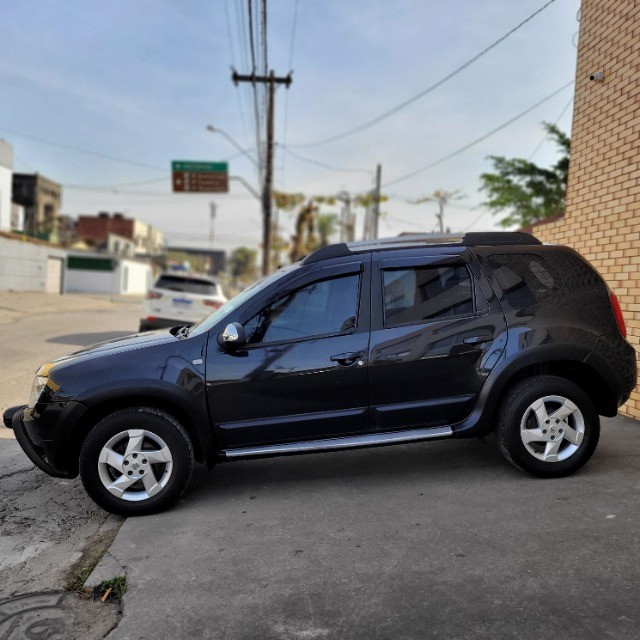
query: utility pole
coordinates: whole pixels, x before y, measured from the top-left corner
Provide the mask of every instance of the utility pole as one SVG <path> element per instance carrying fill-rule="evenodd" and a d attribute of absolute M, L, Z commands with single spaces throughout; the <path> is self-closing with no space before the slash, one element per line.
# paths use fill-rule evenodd
<path fill-rule="evenodd" d="M 271 232 L 272 202 L 273 174 L 274 115 L 274 97 L 276 85 L 283 84 L 288 88 L 292 81 L 290 72 L 286 77 L 277 77 L 272 69 L 268 76 L 252 74 L 243 75 L 238 73 L 234 70 L 232 76 L 233 83 L 237 86 L 239 82 L 246 82 L 267 84 L 269 93 L 268 98 L 267 127 L 266 162 L 263 175 L 262 200 L 263 226 L 263 249 L 262 272 L 265 276 L 269 274 L 270 264 Z"/>
<path fill-rule="evenodd" d="M 209 241 L 210 248 L 213 248 L 214 238 L 214 226 L 216 215 L 217 208 L 216 207 L 216 203 L 213 201 L 209 203 L 210 211 Z"/>
<path fill-rule="evenodd" d="M 373 200 L 373 232 L 372 236 L 374 240 L 379 237 L 380 200 L 381 196 L 381 164 L 378 164 L 376 171 L 376 181 Z"/>

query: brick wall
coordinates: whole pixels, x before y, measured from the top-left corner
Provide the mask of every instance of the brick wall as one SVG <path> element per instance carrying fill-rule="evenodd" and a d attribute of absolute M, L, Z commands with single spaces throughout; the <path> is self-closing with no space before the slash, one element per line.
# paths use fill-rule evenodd
<path fill-rule="evenodd" d="M 543 241 L 570 245 L 588 259 L 601 273 L 620 300 L 627 326 L 629 341 L 640 351 L 640 30 L 640 2 L 636 0 L 582 0 L 572 135 L 571 156 L 566 215 L 556 221 L 535 225 L 532 232 Z M 629 401 L 620 411 L 635 418 L 640 418 L 640 387 L 636 388 Z M 589 76 L 599 70 L 604 71 L 604 82 L 590 81 Z"/>
<path fill-rule="evenodd" d="M 112 233 L 130 239 L 134 239 L 134 220 L 126 218 L 103 217 L 95 216 L 84 216 L 80 215 L 78 219 L 76 230 L 77 235 L 82 238 L 93 240 L 101 242 L 106 242 L 108 233 Z"/>

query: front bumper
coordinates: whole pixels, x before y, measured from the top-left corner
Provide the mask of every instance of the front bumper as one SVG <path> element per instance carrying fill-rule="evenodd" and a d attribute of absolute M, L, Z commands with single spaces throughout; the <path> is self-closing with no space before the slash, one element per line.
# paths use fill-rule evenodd
<path fill-rule="evenodd" d="M 64 404 L 38 405 L 39 414 L 25 406 L 12 408 L 6 411 L 5 416 L 12 411 L 11 426 L 21 447 L 32 462 L 47 474 L 56 477 L 70 478 L 78 475 L 78 461 L 77 438 L 72 438 L 73 429 L 86 411 L 84 406 L 76 402 L 69 402 Z"/>

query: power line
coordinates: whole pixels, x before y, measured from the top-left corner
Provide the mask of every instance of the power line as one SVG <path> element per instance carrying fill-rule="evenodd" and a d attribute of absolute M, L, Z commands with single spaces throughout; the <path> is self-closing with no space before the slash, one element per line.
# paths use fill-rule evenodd
<path fill-rule="evenodd" d="M 563 91 L 575 82 L 571 81 L 525 110 L 478 138 L 458 149 L 433 162 L 426 166 L 394 179 L 384 184 L 383 188 L 404 181 L 428 170 L 464 152 L 507 127 L 537 108 Z"/>
<path fill-rule="evenodd" d="M 236 49 L 232 34 L 231 24 L 226 0 L 223 0 L 223 5 L 227 34 L 231 56 L 231 62 L 233 66 L 236 66 Z M 248 132 L 246 126 L 246 117 L 241 92 L 236 92 L 236 98 L 240 114 L 243 130 L 246 138 L 248 139 Z"/>
<path fill-rule="evenodd" d="M 325 169 L 332 171 L 344 173 L 365 173 L 369 175 L 373 174 L 372 170 L 361 168 L 348 168 L 332 165 L 313 159 L 301 156 L 283 144 L 276 143 L 277 147 L 283 150 L 288 154 L 301 161 L 316 165 Z"/>
<path fill-rule="evenodd" d="M 258 150 L 259 172 L 262 173 L 263 157 L 260 114 L 258 92 L 255 81 L 251 86 L 253 95 L 254 111 L 256 134 L 256 146 Z M 248 18 L 249 39 L 251 58 L 251 63 L 252 75 L 255 75 L 257 69 L 256 64 L 256 56 L 253 23 L 253 5 L 252 0 L 247 0 L 248 4 L 247 10 Z"/>
<path fill-rule="evenodd" d="M 550 136 L 546 132 L 544 136 L 540 141 L 529 156 L 528 161 L 531 161 L 541 147 L 548 138 Z M 557 124 L 574 100 L 573 94 L 558 116 L 554 122 L 554 125 L 558 125 Z"/>
<path fill-rule="evenodd" d="M 374 118 L 356 127 L 330 137 L 314 142 L 296 144 L 290 146 L 301 147 L 310 147 L 324 145 L 353 135 L 369 128 L 379 123 L 412 104 L 435 90 L 453 78 L 485 55 L 500 44 L 510 36 L 521 28 L 552 4 L 556 0 L 548 0 L 545 4 L 502 36 L 461 65 L 435 83 L 406 100 L 386 111 Z"/>
<path fill-rule="evenodd" d="M 291 34 L 291 38 L 289 50 L 288 66 L 291 74 L 293 67 L 293 59 L 298 17 L 299 0 L 295 0 Z M 286 92 L 284 109 L 283 132 L 283 139 L 285 148 L 287 144 L 288 126 L 289 94 L 289 92 Z M 285 178 L 286 154 L 282 154 L 282 160 L 280 168 L 281 172 L 281 180 L 282 188 L 285 189 Z"/>
<path fill-rule="evenodd" d="M 3 133 L 28 139 L 44 144 L 57 147 L 116 162 L 164 172 L 166 171 L 166 167 L 161 167 L 140 162 L 117 157 L 63 143 L 59 143 L 32 135 L 6 129 L 2 129 Z"/>

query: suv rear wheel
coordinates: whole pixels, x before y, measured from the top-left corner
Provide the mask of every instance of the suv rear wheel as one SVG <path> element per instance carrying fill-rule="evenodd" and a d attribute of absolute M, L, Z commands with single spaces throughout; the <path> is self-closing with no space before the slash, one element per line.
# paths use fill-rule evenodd
<path fill-rule="evenodd" d="M 102 419 L 89 433 L 82 447 L 80 457 L 80 473 L 85 489 L 95 502 L 108 511 L 122 515 L 144 515 L 162 510 L 177 500 L 187 487 L 193 468 L 193 454 L 191 442 L 184 428 L 167 412 L 148 407 L 134 407 L 115 412 Z"/>
<path fill-rule="evenodd" d="M 502 453 L 514 466 L 541 477 L 556 477 L 571 474 L 580 468 L 589 460 L 597 445 L 600 431 L 599 417 L 588 395 L 573 382 L 556 376 L 535 376 L 517 384 L 506 395 L 499 411 L 497 429 L 498 444 Z"/>

